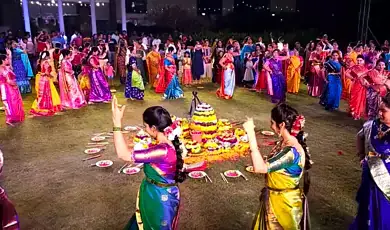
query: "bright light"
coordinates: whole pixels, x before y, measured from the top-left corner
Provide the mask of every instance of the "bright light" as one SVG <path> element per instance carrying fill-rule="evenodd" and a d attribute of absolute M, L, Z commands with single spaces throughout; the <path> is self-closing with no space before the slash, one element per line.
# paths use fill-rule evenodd
<path fill-rule="evenodd" d="M 71 4 L 67 3 L 67 7 L 68 6 Z"/>
<path fill-rule="evenodd" d="M 202 16 L 205 16 L 207 14 L 203 13 L 202 12 Z"/>
<path fill-rule="evenodd" d="M 100 4 L 99 1 L 97 4 L 96 2 L 96 6 L 98 6 L 99 8 Z"/>
<path fill-rule="evenodd" d="M 34 2 L 32 1 L 29 3 L 34 4 Z"/>
<path fill-rule="evenodd" d="M 35 1 L 37 2 L 35 3 L 39 5 L 39 1 Z"/>
<path fill-rule="evenodd" d="M 273 16 L 275 16 L 275 14 L 270 15 Z"/>
<path fill-rule="evenodd" d="M 104 6 L 104 3 L 102 3 L 102 6 Z"/>
<path fill-rule="evenodd" d="M 55 2 L 55 0 L 53 0 L 50 2 L 54 4 Z"/>
<path fill-rule="evenodd" d="M 281 23 L 283 20 L 284 19 L 280 19 Z"/>

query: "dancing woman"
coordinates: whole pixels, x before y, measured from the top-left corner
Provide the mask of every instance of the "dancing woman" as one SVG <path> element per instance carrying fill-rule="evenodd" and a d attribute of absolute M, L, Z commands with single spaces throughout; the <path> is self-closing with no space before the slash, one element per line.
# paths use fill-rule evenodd
<path fill-rule="evenodd" d="M 264 69 L 269 72 L 272 83 L 272 92 L 271 99 L 272 103 L 276 103 L 283 102 L 286 100 L 286 89 L 287 91 L 286 83 L 286 79 L 282 71 L 282 61 L 287 59 L 290 58 L 289 53 L 286 54 L 289 56 L 282 56 L 284 57 L 279 56 L 279 51 L 280 50 L 276 49 L 272 52 L 272 56 L 263 66 Z"/>
<path fill-rule="evenodd" d="M 74 72 L 72 66 L 71 61 L 73 57 L 70 50 L 62 50 L 61 55 L 63 60 L 60 60 L 59 83 L 61 103 L 62 107 L 66 109 L 78 109 L 86 105 L 87 103 L 78 83 L 74 75 Z"/>
<path fill-rule="evenodd" d="M 316 47 L 316 50 L 312 52 L 310 56 L 309 61 L 311 64 L 310 75 L 308 83 L 308 91 L 309 95 L 313 97 L 317 97 L 321 96 L 324 86 L 324 71 L 322 67 L 324 60 L 322 53 L 323 53 L 321 44 L 319 42 Z"/>
<path fill-rule="evenodd" d="M 259 150 L 257 143 L 253 120 L 251 118 L 246 121 L 243 126 L 248 135 L 250 145 L 252 162 L 255 173 L 266 174 L 266 187 L 262 190 L 260 198 L 260 208 L 254 220 L 252 230 L 290 229 L 306 229 L 308 222 L 308 205 L 305 196 L 308 192 L 310 183 L 308 171 L 311 167 L 310 156 L 308 152 L 304 137 L 303 127 L 305 121 L 303 116 L 298 114 L 296 110 L 285 104 L 280 104 L 271 110 L 271 127 L 281 138 L 280 142 L 274 147 L 268 160 L 264 161 L 263 157 Z M 300 190 L 299 184 L 303 175 L 305 177 L 304 182 L 303 191 Z"/>
<path fill-rule="evenodd" d="M 303 64 L 303 58 L 299 56 L 299 51 L 294 49 L 293 54 L 290 58 L 288 63 L 286 80 L 287 82 L 287 92 L 296 94 L 299 92 L 301 76 L 301 68 Z"/>
<path fill-rule="evenodd" d="M 6 123 L 7 124 L 12 126 L 15 123 L 22 122 L 25 118 L 25 114 L 23 108 L 23 103 L 21 95 L 17 84 L 15 75 L 10 68 L 10 60 L 6 55 L 0 54 L 0 91 L 1 99 L 5 107 Z"/>
<path fill-rule="evenodd" d="M 17 43 L 13 42 L 15 43 L 12 43 L 12 62 L 13 72 L 15 73 L 16 77 L 16 81 L 18 85 L 19 89 L 19 91 L 23 94 L 32 92 L 31 91 L 30 79 L 34 76 L 28 76 L 28 72 L 32 74 L 31 66 L 29 62 L 25 63 L 22 58 L 24 51 L 18 47 Z"/>
<path fill-rule="evenodd" d="M 31 108 L 30 113 L 36 116 L 51 116 L 62 110 L 60 98 L 53 82 L 52 69 L 49 59 L 50 59 L 50 53 L 47 51 L 45 51 L 40 54 L 40 57 L 38 63 L 38 72 L 36 76 L 35 86 L 37 95 L 36 99 L 33 103 Z"/>
<path fill-rule="evenodd" d="M 141 77 L 141 72 L 137 67 L 137 62 L 135 57 L 130 57 L 129 64 L 129 69 L 126 81 L 125 93 L 125 97 L 130 99 L 133 100 L 143 100 L 144 96 L 144 89 L 145 89 L 142 76 Z"/>
<path fill-rule="evenodd" d="M 89 53 L 87 57 L 88 62 L 91 68 L 89 75 L 90 79 L 91 89 L 89 97 L 89 103 L 98 103 L 102 102 L 106 103 L 110 101 L 111 99 L 111 94 L 109 86 L 107 81 L 104 76 L 102 69 L 100 68 L 99 61 L 99 51 L 97 47 L 93 47 Z"/>
<path fill-rule="evenodd" d="M 377 117 L 378 113 L 381 96 L 384 96 L 386 93 L 386 82 L 388 83 L 390 80 L 388 80 L 390 73 L 385 70 L 386 64 L 385 66 L 385 61 L 382 59 L 377 62 L 376 68 L 369 72 L 368 75 L 369 84 L 367 88 L 367 94 L 366 109 L 367 111 L 368 119 L 374 119 Z"/>
<path fill-rule="evenodd" d="M 145 229 L 177 229 L 178 217 L 180 202 L 180 193 L 178 183 L 182 183 L 186 178 L 183 168 L 182 152 L 179 139 L 180 131 L 176 129 L 176 125 L 172 123 L 171 117 L 167 110 L 159 106 L 150 107 L 143 112 L 143 120 L 145 127 L 145 131 L 153 138 L 157 140 L 157 145 L 144 150 L 134 150 L 129 149 L 121 130 L 123 115 L 126 107 L 118 108 L 117 100 L 115 96 L 112 105 L 114 128 L 113 127 L 115 148 L 119 158 L 128 162 L 144 163 L 144 169 L 145 177 L 140 186 L 136 202 L 136 211 L 125 228 L 130 230 Z"/>
<path fill-rule="evenodd" d="M 20 227 L 19 218 L 14 206 L 8 197 L 7 193 L 5 191 L 1 186 L 0 188 L 0 217 L 1 221 L 0 225 L 1 229 L 6 230 L 20 230 Z M 0 173 L 4 172 L 3 171 L 4 159 L 2 151 L 0 149 Z"/>
<path fill-rule="evenodd" d="M 366 87 L 368 84 L 364 77 L 367 73 L 367 69 L 365 66 L 364 58 L 362 55 L 358 55 L 356 60 L 358 64 L 351 67 L 345 71 L 345 78 L 351 79 L 351 89 L 349 93 L 349 112 L 354 119 L 358 120 L 365 117 L 366 111 Z"/>
<path fill-rule="evenodd" d="M 322 96 L 321 95 L 320 104 L 324 106 L 326 110 L 334 110 L 339 108 L 342 90 L 341 79 L 341 69 L 342 65 L 339 61 L 340 55 L 339 56 L 339 51 L 336 50 L 331 53 L 332 54 L 331 59 L 327 61 L 324 65 L 327 70 L 327 79 L 325 79 L 325 80 L 327 84 Z"/>
<path fill-rule="evenodd" d="M 173 54 L 174 48 L 169 46 L 167 55 L 166 56 L 164 60 L 165 74 L 167 85 L 168 85 L 166 89 L 164 94 L 163 99 L 176 99 L 184 97 L 184 93 L 180 86 L 179 80 L 177 75 L 176 68 L 175 60 Z"/>
<path fill-rule="evenodd" d="M 222 67 L 224 69 L 221 78 L 221 85 L 219 89 L 218 89 L 216 93 L 218 97 L 225 99 L 231 99 L 233 96 L 234 91 L 235 87 L 235 83 L 236 79 L 235 74 L 235 70 L 233 52 L 233 46 L 229 45 L 227 48 L 227 54 L 226 52 L 222 58 L 221 58 L 219 63 Z"/>
<path fill-rule="evenodd" d="M 387 94 L 382 100 L 379 109 L 379 119 L 367 121 L 359 132 L 357 138 L 357 144 L 360 161 L 363 171 L 361 185 L 357 193 L 358 211 L 355 221 L 350 227 L 350 230 L 382 230 L 389 229 L 390 223 L 388 216 L 390 209 L 390 192 L 388 183 L 390 180 L 390 153 L 389 149 L 390 135 L 390 94 Z"/>

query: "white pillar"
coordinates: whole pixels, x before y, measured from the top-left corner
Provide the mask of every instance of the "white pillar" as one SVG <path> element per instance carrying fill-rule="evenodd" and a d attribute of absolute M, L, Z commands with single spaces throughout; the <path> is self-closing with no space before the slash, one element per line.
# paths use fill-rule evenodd
<path fill-rule="evenodd" d="M 125 0 L 121 0 L 121 17 L 122 27 L 122 31 L 127 31 L 127 24 L 126 9 L 126 2 Z"/>
<path fill-rule="evenodd" d="M 91 18 L 92 34 L 96 34 L 97 33 L 96 18 L 96 13 L 95 9 L 96 5 L 95 0 L 90 0 L 90 4 Z"/>
<path fill-rule="evenodd" d="M 63 12 L 63 4 L 62 0 L 57 0 L 58 8 L 58 16 L 59 28 L 61 33 L 65 33 L 64 21 Z"/>
<path fill-rule="evenodd" d="M 28 5 L 29 4 L 28 0 L 22 0 L 23 14 L 24 20 L 25 32 L 27 32 L 31 33 L 30 19 Z"/>

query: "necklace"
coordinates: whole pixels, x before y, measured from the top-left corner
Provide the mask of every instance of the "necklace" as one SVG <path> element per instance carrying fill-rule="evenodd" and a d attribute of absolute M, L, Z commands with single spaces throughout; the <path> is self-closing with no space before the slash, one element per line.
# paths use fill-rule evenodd
<path fill-rule="evenodd" d="M 383 126 L 382 122 L 379 126 L 378 130 L 378 134 L 375 136 L 379 139 L 381 139 L 389 133 L 390 133 L 390 128 L 387 128 L 387 130 L 383 131 Z"/>

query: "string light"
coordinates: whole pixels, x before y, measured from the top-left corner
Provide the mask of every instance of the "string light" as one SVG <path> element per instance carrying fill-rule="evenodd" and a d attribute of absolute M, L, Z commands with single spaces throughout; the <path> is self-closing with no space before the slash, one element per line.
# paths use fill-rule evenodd
<path fill-rule="evenodd" d="M 263 5 L 261 6 L 257 5 L 252 5 L 248 3 L 247 3 L 243 0 L 243 1 L 235 4 L 230 7 L 216 8 L 203 8 L 203 12 L 204 11 L 209 12 L 217 12 L 224 11 L 231 12 L 235 10 L 236 8 L 241 7 L 247 8 L 256 11 L 262 11 L 267 10 L 269 12 L 270 8 Z M 49 6 L 47 7 L 53 6 L 54 8 L 54 6 L 58 7 L 57 1 L 55 0 L 48 0 L 49 3 L 42 3 L 39 1 L 30 1 L 30 5 Z M 300 12 L 299 10 L 289 6 L 282 7 L 276 5 L 275 8 L 281 11 L 288 12 L 292 12 L 297 11 L 295 12 Z M 163 12 L 165 7 L 166 10 L 168 6 L 167 4 L 166 6 L 159 9 L 150 9 L 147 11 L 134 11 L 132 12 L 139 13 L 146 13 L 146 14 L 150 13 L 157 12 L 161 9 Z M 191 6 L 188 8 L 186 8 L 182 10 L 193 11 L 201 11 L 202 9 L 202 8 L 198 8 L 195 6 Z M 77 0 L 78 4 L 83 7 L 83 6 L 87 6 L 90 4 L 85 3 L 84 4 L 82 0 Z M 69 2 L 65 3 L 63 3 L 63 6 L 75 6 L 75 3 Z M 96 5 L 98 7 L 102 6 L 106 6 L 106 4 L 102 2 L 97 2 Z M 135 9 L 136 5 L 134 1 L 131 2 L 131 7 Z M 20 0 L 20 4 L 23 4 L 22 0 Z"/>

